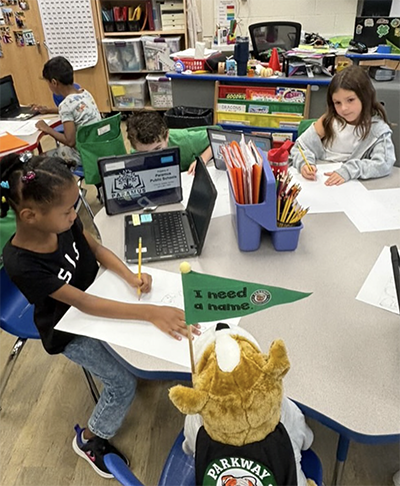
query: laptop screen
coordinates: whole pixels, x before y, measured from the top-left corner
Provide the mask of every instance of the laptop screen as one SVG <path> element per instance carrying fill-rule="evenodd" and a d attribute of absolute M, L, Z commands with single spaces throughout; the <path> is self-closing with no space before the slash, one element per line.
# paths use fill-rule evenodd
<path fill-rule="evenodd" d="M 190 215 L 193 235 L 196 241 L 197 249 L 197 254 L 200 254 L 205 240 L 212 213 L 217 195 L 217 191 L 213 183 L 209 173 L 205 165 L 201 160 L 197 160 L 195 175 L 190 194 L 186 210 Z"/>
<path fill-rule="evenodd" d="M 16 93 L 11 74 L 0 79 L 0 113 L 3 115 L 13 111 L 19 107 L 19 102 Z"/>
<path fill-rule="evenodd" d="M 399 254 L 397 246 L 394 245 L 390 247 L 392 266 L 396 293 L 399 310 L 400 310 L 400 261 Z"/>
<path fill-rule="evenodd" d="M 167 149 L 153 152 L 141 152 L 113 157 L 100 158 L 98 162 L 99 170 L 103 185 L 105 205 L 107 214 L 112 215 L 154 206 L 176 203 L 182 201 L 182 193 L 180 171 L 180 163 L 179 148 L 173 147 Z"/>

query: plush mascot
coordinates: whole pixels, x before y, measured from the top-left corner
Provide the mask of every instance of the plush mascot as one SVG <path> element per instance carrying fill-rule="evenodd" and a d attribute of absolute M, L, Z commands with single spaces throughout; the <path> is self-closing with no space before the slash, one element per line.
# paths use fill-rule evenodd
<path fill-rule="evenodd" d="M 207 331 L 194 342 L 195 372 L 193 378 L 193 389 L 180 385 L 171 388 L 169 395 L 175 406 L 186 415 L 183 448 L 186 454 L 195 454 L 196 485 L 235 486 L 249 486 L 280 485 L 295 486 L 315 485 L 314 481 L 306 479 L 301 469 L 301 450 L 310 448 L 314 435 L 307 425 L 300 409 L 284 395 L 282 381 L 290 367 L 284 343 L 280 339 L 272 343 L 268 354 L 263 354 L 254 338 L 242 328 L 221 323 Z"/>

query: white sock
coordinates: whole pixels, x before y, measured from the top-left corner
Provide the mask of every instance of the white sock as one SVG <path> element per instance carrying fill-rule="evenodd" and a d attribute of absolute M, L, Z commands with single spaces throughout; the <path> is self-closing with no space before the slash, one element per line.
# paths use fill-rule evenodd
<path fill-rule="evenodd" d="M 84 442 L 84 444 L 88 442 L 88 439 L 85 439 L 83 434 L 84 430 L 82 430 L 81 435 L 81 440 L 83 444 Z"/>

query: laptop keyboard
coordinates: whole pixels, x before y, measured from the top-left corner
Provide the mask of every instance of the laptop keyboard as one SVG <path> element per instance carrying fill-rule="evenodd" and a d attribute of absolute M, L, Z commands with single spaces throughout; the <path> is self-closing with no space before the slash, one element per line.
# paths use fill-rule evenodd
<path fill-rule="evenodd" d="M 156 251 L 157 255 L 171 255 L 185 253 L 189 251 L 189 249 L 184 230 L 181 213 L 177 212 L 166 212 L 162 213 L 153 213 L 153 223 Z"/>

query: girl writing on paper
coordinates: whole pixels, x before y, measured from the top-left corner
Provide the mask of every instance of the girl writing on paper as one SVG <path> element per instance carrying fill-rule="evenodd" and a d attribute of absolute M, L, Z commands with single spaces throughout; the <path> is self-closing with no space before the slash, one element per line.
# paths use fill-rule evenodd
<path fill-rule="evenodd" d="M 394 146 L 392 140 L 392 132 L 383 106 L 377 101 L 375 90 L 367 73 L 360 66 L 350 66 L 334 76 L 328 88 L 326 112 L 298 138 L 291 152 L 291 159 L 293 164 L 306 179 L 315 180 L 317 176 L 316 161 L 342 162 L 341 167 L 333 172 L 328 170 L 325 174 L 328 178 L 325 183 L 327 186 L 338 185 L 352 179 L 366 179 L 382 177 L 389 174 L 396 160 Z"/>
<path fill-rule="evenodd" d="M 135 395 L 136 378 L 112 356 L 99 340 L 55 330 L 55 326 L 71 305 L 90 315 L 112 318 L 147 321 L 177 339 L 187 335 L 184 312 L 177 308 L 144 304 L 124 303 L 97 297 L 86 292 L 96 277 L 99 263 L 117 274 L 131 286 L 143 293 L 151 292 L 152 277 L 144 272 L 138 277 L 114 254 L 100 244 L 84 229 L 74 209 L 78 196 L 78 189 L 73 175 L 63 159 L 52 157 L 29 157 L 13 154 L 3 158 L 0 165 L 1 185 L 1 218 L 5 217 L 10 208 L 16 213 L 16 231 L 5 246 L 3 252 L 5 269 L 12 281 L 34 306 L 34 319 L 44 347 L 49 354 L 63 354 L 98 377 L 105 385 L 86 428 L 75 427 L 76 434 L 73 440 L 73 448 L 76 453 L 87 460 L 99 475 L 108 478 L 112 477 L 103 460 L 105 454 L 113 452 L 128 460 L 108 442 L 119 429 Z M 196 327 L 193 332 L 200 334 Z"/>

